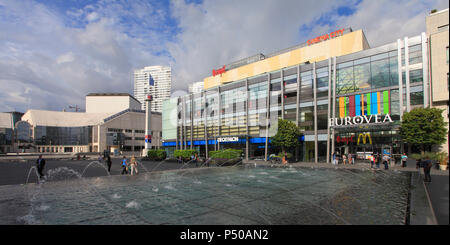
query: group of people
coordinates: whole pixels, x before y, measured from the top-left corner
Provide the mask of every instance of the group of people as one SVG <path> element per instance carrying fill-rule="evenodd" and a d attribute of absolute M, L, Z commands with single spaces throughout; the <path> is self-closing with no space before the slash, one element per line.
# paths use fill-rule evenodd
<path fill-rule="evenodd" d="M 135 173 L 138 174 L 137 164 L 138 166 L 138 164 L 136 160 L 135 156 L 133 156 L 130 158 L 130 162 L 128 162 L 126 157 L 124 156 L 123 155 L 122 164 L 122 170 L 121 175 L 130 173 L 132 176 L 134 172 Z"/>
<path fill-rule="evenodd" d="M 337 165 L 338 165 L 341 160 L 344 165 L 348 164 L 353 165 L 355 164 L 356 155 L 350 153 L 348 154 L 344 154 L 340 155 L 338 152 L 334 152 L 332 156 L 333 159 L 332 164 Z"/>
<path fill-rule="evenodd" d="M 387 170 L 389 169 L 389 165 L 391 160 L 391 158 L 388 154 L 384 154 L 382 157 L 380 153 L 374 153 L 376 154 L 371 154 L 368 158 L 371 164 L 371 168 L 374 168 L 374 164 L 378 170 L 380 168 L 380 164 L 381 162 L 384 166 L 384 169 Z"/>

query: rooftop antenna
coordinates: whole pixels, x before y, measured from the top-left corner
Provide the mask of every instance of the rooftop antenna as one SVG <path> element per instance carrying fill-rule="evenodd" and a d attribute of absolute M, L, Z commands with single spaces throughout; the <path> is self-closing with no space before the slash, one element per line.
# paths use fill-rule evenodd
<path fill-rule="evenodd" d="M 78 112 L 80 108 L 76 105 L 74 106 L 69 106 L 70 109 L 75 109 L 76 112 Z"/>

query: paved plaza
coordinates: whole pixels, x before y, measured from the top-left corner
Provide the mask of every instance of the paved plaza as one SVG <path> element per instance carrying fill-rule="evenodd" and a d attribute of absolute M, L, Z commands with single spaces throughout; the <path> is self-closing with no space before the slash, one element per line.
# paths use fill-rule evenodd
<path fill-rule="evenodd" d="M 66 201 L 86 196 L 93 206 L 103 205 L 95 202 L 92 192 L 80 192 L 72 193 L 67 187 L 66 181 L 68 169 L 82 175 L 83 181 L 74 179 L 72 183 L 111 185 L 116 185 L 121 188 L 131 184 L 131 197 L 136 196 L 148 201 L 141 203 L 125 202 L 114 198 L 115 193 L 111 193 L 106 189 L 96 188 L 103 196 L 109 198 L 111 202 L 125 209 L 135 205 L 144 205 L 149 211 L 160 205 L 155 203 L 155 199 L 170 205 L 180 207 L 176 213 L 167 208 L 167 217 L 155 217 L 141 218 L 135 213 L 125 218 L 116 218 L 117 223 L 148 224 L 202 224 L 212 222 L 229 222 L 237 224 L 280 224 L 299 223 L 300 219 L 289 218 L 292 214 L 286 212 L 282 207 L 288 208 L 285 198 L 299 198 L 300 192 L 294 196 L 292 191 L 299 189 L 288 185 L 281 190 L 269 185 L 262 185 L 259 190 L 251 185 L 261 185 L 265 180 L 254 180 L 252 176 L 263 177 L 266 171 L 252 174 L 237 185 L 251 189 L 234 193 L 224 192 L 228 195 L 233 197 L 232 202 L 216 201 L 219 196 L 215 192 L 224 186 L 230 188 L 233 184 L 222 183 L 218 185 L 217 180 L 201 175 L 182 187 L 175 186 L 185 191 L 179 193 L 190 193 L 192 189 L 199 188 L 203 183 L 201 196 L 196 192 L 190 196 L 186 194 L 181 195 L 170 193 L 170 185 L 158 186 L 160 191 L 156 193 L 147 190 L 143 192 L 147 183 L 155 180 L 147 176 L 159 176 L 159 183 L 166 181 L 173 182 L 167 177 L 174 173 L 181 172 L 188 176 L 195 171 L 199 172 L 209 169 L 217 169 L 226 179 L 227 168 L 208 167 L 196 167 L 194 163 L 184 165 L 170 161 L 162 162 L 142 161 L 139 170 L 141 174 L 133 178 L 121 176 L 121 158 L 112 158 L 111 178 L 90 178 L 109 176 L 103 165 L 91 160 L 53 159 L 49 156 L 44 172 L 54 175 L 59 170 L 64 170 L 66 174 L 61 179 L 55 178 L 48 181 L 47 188 L 53 190 L 49 198 L 62 210 L 72 206 Z M 399 166 L 391 166 L 389 170 L 379 170 L 379 176 L 390 176 L 381 173 L 413 172 L 411 182 L 415 187 L 411 190 L 410 224 L 448 224 L 448 171 L 432 170 L 432 182 L 424 184 L 417 173 L 414 162 L 409 162 L 407 169 Z M 5 215 L 6 205 L 17 205 L 17 212 L 26 213 L 28 208 L 27 199 L 21 192 L 38 181 L 35 173 L 31 170 L 36 161 L 31 157 L 27 159 L 7 160 L 0 161 L 0 185 L 4 198 L 0 213 L 0 220 L 7 224 L 16 222 L 15 217 Z M 324 163 L 290 163 L 286 166 L 276 165 L 262 161 L 244 162 L 244 166 L 269 168 L 278 167 L 289 169 L 334 169 L 351 176 L 352 171 L 366 170 L 370 168 L 369 163 L 358 162 L 354 165 L 340 165 L 336 166 Z M 260 208 L 262 213 L 268 210 L 278 210 L 278 214 L 270 217 L 255 216 L 255 210 L 243 207 L 236 209 L 233 205 L 239 203 L 259 203 L 251 206 Z M 308 180 L 308 187 L 314 184 L 323 189 L 331 189 L 325 180 L 319 181 L 324 176 L 318 176 Z M 317 224 L 346 224 L 346 220 L 332 219 L 326 222 L 324 218 L 310 218 L 310 222 Z M 105 222 L 99 215 L 98 219 L 82 219 L 72 224 L 101 224 Z M 282 175 L 271 175 L 271 181 L 281 178 L 277 184 L 281 185 L 288 184 L 294 176 L 288 176 L 284 182 Z M 265 200 L 270 196 L 278 196 L 280 201 L 272 200 Z M 332 201 L 320 201 L 321 205 L 331 205 Z M 357 218 L 352 216 L 347 218 L 357 224 Z M 180 215 L 179 211 L 184 219 L 175 219 L 173 215 Z M 42 205 L 35 207 L 37 210 L 46 208 Z M 301 207 L 307 207 L 306 203 L 304 199 Z M 191 204 L 182 209 L 183 203 Z M 280 215 L 287 218 L 281 219 L 275 219 Z M 311 212 L 304 208 L 304 214 Z M 155 215 L 148 211 L 146 215 Z M 323 217 L 327 217 L 327 213 L 322 213 Z M 342 183 L 336 183 L 333 187 L 338 186 Z M 158 185 L 153 181 L 153 187 Z M 63 221 L 53 221 L 57 224 Z M 15 193 L 11 195 L 13 189 Z"/>

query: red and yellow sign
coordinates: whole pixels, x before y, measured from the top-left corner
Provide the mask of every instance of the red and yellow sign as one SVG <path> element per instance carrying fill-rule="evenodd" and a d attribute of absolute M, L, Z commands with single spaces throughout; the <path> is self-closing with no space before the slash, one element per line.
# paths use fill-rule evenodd
<path fill-rule="evenodd" d="M 309 45 L 310 45 L 323 41 L 333 38 L 343 35 L 344 29 L 342 29 L 332 32 L 331 33 L 316 37 L 316 38 L 308 40 L 307 43 Z"/>

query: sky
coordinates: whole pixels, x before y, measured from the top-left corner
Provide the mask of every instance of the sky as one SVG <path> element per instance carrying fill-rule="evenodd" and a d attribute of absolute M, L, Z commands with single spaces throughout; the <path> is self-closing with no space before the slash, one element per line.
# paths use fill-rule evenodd
<path fill-rule="evenodd" d="M 68 107 L 76 105 L 85 110 L 85 97 L 88 93 L 101 92 L 116 92 L 133 94 L 133 71 L 145 66 L 162 65 L 172 67 L 172 94 L 183 94 L 191 83 L 200 81 L 211 74 L 212 70 L 241 59 L 260 53 L 266 54 L 305 42 L 311 38 L 343 28 L 350 27 L 354 30 L 363 29 L 371 48 L 393 42 L 399 38 L 416 36 L 425 31 L 425 18 L 432 9 L 442 10 L 448 8 L 448 0 L 325 0 L 306 1 L 294 0 L 148 0 L 0 0 L 0 112 L 15 111 L 25 112 L 29 109 L 65 111 L 74 111 Z"/>

